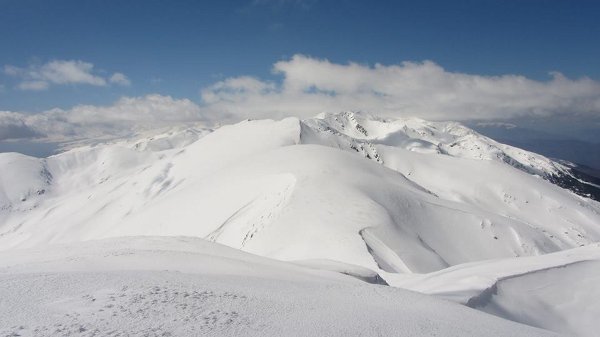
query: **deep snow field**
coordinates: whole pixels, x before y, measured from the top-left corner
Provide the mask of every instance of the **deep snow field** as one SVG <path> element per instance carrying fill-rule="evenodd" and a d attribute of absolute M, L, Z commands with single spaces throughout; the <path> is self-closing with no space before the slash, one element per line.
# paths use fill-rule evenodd
<path fill-rule="evenodd" d="M 600 327 L 600 203 L 553 184 L 557 177 L 569 175 L 568 167 L 536 154 L 498 143 L 456 123 L 411 119 L 385 120 L 362 113 L 323 114 L 308 120 L 297 119 L 246 121 L 212 130 L 199 127 L 175 128 L 95 145 L 83 146 L 43 159 L 12 153 L 0 154 L 0 335 L 43 336 L 164 335 L 385 336 L 509 336 L 565 335 L 598 336 Z"/>
<path fill-rule="evenodd" d="M 257 336 L 342 336 L 548 336 L 552 334 L 478 312 L 459 305 L 393 287 L 373 286 L 351 277 L 332 272 L 312 270 L 255 256 L 200 239 L 176 237 L 131 237 L 74 244 L 37 250 L 6 252 L 0 258 L 2 311 L 0 315 L 0 331 L 3 335 L 162 336 L 168 335 L 189 336 L 205 334 L 215 336 L 234 335 Z"/>

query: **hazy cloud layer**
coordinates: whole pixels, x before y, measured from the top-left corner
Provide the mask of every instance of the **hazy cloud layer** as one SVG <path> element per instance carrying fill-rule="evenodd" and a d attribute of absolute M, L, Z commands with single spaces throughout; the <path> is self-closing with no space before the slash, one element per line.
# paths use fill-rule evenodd
<path fill-rule="evenodd" d="M 262 117 L 286 115 L 310 116 L 321 111 L 362 110 L 389 116 L 417 116 L 428 119 L 466 120 L 471 119 L 507 119 L 519 117 L 545 117 L 557 115 L 571 115 L 584 118 L 600 116 L 600 83 L 587 78 L 570 79 L 555 71 L 548 81 L 535 81 L 519 75 L 487 76 L 450 72 L 430 61 L 418 63 L 408 62 L 389 66 L 383 65 L 367 66 L 354 63 L 346 64 L 336 64 L 328 61 L 297 55 L 290 60 L 277 62 L 272 70 L 283 77 L 281 85 L 247 77 L 229 78 L 201 91 L 203 99 L 212 109 L 230 115 L 241 115 L 249 117 Z"/>
<path fill-rule="evenodd" d="M 59 109 L 53 109 L 37 114 L 31 114 L 0 111 L 0 139 L 44 138 L 50 141 L 62 141 L 89 138 L 106 138 L 131 135 L 135 131 L 200 121 L 204 120 L 199 106 L 187 99 L 179 99 L 155 94 L 142 97 L 123 97 L 112 105 L 105 106 L 80 105 L 67 110 Z"/>
<path fill-rule="evenodd" d="M 328 61 L 297 55 L 289 60 L 275 63 L 273 70 L 281 81 L 267 81 L 247 76 L 227 78 L 201 90 L 201 103 L 154 94 L 141 97 L 124 97 L 109 106 L 80 105 L 68 110 L 54 109 L 37 114 L 0 112 L 0 139 L 42 137 L 51 140 L 63 140 L 127 135 L 136 130 L 192 122 L 203 122 L 207 124 L 236 122 L 246 118 L 279 118 L 287 116 L 310 117 L 324 111 L 361 110 L 384 116 L 415 116 L 427 119 L 452 120 L 504 121 L 527 118 L 531 119 L 551 117 L 561 120 L 570 119 L 600 121 L 600 83 L 589 78 L 569 79 L 559 73 L 552 73 L 548 81 L 538 81 L 516 75 L 486 76 L 450 72 L 430 61 L 418 63 L 406 62 L 396 65 L 335 64 Z M 123 74 L 117 73 L 106 79 L 92 74 L 93 66 L 79 61 L 68 61 L 74 64 L 35 67 L 31 69 L 5 68 L 5 72 L 22 76 L 26 85 L 36 87 L 36 80 L 45 83 L 85 83 L 95 85 L 114 83 L 126 85 L 130 82 Z"/>
<path fill-rule="evenodd" d="M 24 115 L 17 113 L 4 111 L 0 111 L 0 140 L 9 139 L 16 139 L 33 138 L 42 136 L 32 129 L 30 126 L 26 125 Z"/>
<path fill-rule="evenodd" d="M 76 60 L 53 60 L 41 65 L 33 64 L 25 68 L 18 67 L 11 65 L 4 65 L 4 73 L 19 80 L 17 87 L 22 90 L 46 90 L 52 85 L 79 84 L 83 84 L 97 86 L 105 86 L 109 83 L 113 83 L 121 85 L 129 85 L 130 81 L 124 74 L 116 72 L 107 79 L 95 73 L 93 64 L 87 62 Z"/>

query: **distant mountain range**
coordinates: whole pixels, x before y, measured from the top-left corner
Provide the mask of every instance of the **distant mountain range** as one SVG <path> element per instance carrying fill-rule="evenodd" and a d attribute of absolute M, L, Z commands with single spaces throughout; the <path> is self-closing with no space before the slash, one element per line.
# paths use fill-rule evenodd
<path fill-rule="evenodd" d="M 541 154 L 548 157 L 569 161 L 585 167 L 581 168 L 588 173 L 596 176 L 600 176 L 600 143 L 578 139 L 530 129 L 517 126 L 513 124 L 503 123 L 499 123 L 472 122 L 466 124 L 482 134 L 494 139 L 499 142 L 507 144 Z"/>

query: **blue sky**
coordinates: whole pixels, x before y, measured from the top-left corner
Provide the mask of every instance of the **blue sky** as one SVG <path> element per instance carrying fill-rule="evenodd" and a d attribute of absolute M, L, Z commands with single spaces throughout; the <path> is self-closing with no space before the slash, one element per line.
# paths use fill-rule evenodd
<path fill-rule="evenodd" d="M 209 1 L 105 0 L 0 0 L 0 142 L 17 139 L 49 143 L 91 138 L 129 135 L 136 130 L 185 123 L 223 124 L 251 118 L 311 117 L 323 111 L 362 110 L 385 117 L 414 116 L 437 120 L 509 122 L 600 143 L 600 1 L 535 0 L 377 1 L 287 0 Z"/>
<path fill-rule="evenodd" d="M 131 80 L 131 86 L 56 85 L 40 92 L 14 89 L 18 79 L 4 74 L 0 75 L 3 92 L 0 96 L 0 110 L 25 111 L 40 111 L 55 107 L 66 108 L 76 104 L 107 104 L 124 95 L 135 96 L 155 92 L 199 101 L 199 89 L 223 78 L 241 75 L 251 75 L 269 79 L 273 63 L 298 53 L 341 63 L 347 62 L 396 64 L 402 61 L 432 60 L 449 71 L 488 75 L 521 74 L 534 79 L 547 80 L 549 71 L 559 71 L 570 77 L 587 76 L 600 79 L 600 1 L 538 1 L 534 0 L 504 1 L 322 1 L 315 0 L 209 1 L 88 1 L 0 0 L 0 64 L 21 67 L 53 60 L 80 60 L 91 63 L 99 73 L 121 72 Z"/>

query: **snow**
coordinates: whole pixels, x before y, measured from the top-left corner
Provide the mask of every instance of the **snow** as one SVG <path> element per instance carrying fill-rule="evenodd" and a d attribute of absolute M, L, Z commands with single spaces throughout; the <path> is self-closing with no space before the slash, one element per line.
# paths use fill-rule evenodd
<path fill-rule="evenodd" d="M 388 274 L 383 275 L 391 285 L 413 290 L 463 304 L 507 319 L 550 330 L 577 336 L 596 336 L 598 329 L 597 317 L 600 313 L 600 243 L 540 256 L 483 261 L 460 265 L 429 274 L 405 276 Z"/>
<path fill-rule="evenodd" d="M 495 288 L 496 296 L 491 296 L 488 302 L 480 303 L 476 308 L 491 314 L 533 326 L 572 335 L 592 337 L 598 335 L 598 325 L 597 320 L 600 314 L 600 290 L 598 286 L 600 282 L 600 261 L 595 260 L 571 264 L 566 266 L 533 272 L 514 278 L 505 279 L 498 283 Z"/>
<path fill-rule="evenodd" d="M 301 336 L 327 335 L 332 336 L 362 335 L 383 336 L 481 336 L 553 336 L 551 333 L 486 315 L 459 305 L 400 289 L 364 283 L 352 277 L 325 271 L 318 271 L 258 257 L 199 239 L 179 237 L 131 237 L 79 243 L 31 250 L 16 250 L 0 253 L 0 331 L 2 335 L 38 336 L 55 335 L 86 336 L 143 336 L 188 335 Z"/>
<path fill-rule="evenodd" d="M 267 311 L 254 312 L 256 333 L 275 334 L 286 326 L 299 327 L 291 312 L 318 322 L 339 318 L 338 330 L 380 328 L 383 335 L 398 327 L 398 317 L 414 317 L 426 329 L 436 329 L 437 324 L 457 324 L 471 314 L 476 321 L 492 320 L 508 324 L 466 306 L 507 319 L 559 332 L 588 336 L 598 327 L 591 318 L 597 313 L 598 291 L 593 281 L 600 238 L 600 204 L 552 184 L 548 178 L 563 171 L 562 165 L 539 155 L 498 143 L 454 122 L 430 122 L 412 118 L 388 120 L 361 113 L 322 114 L 312 119 L 250 120 L 216 129 L 176 128 L 118 141 L 78 147 L 42 160 L 13 153 L 0 153 L 0 262 L 5 263 L 3 283 L 15 288 L 18 280 L 31 287 L 58 287 L 29 297 L 31 307 L 35 296 L 47 298 L 49 307 L 67 300 L 69 308 L 86 306 L 79 299 L 87 295 L 110 300 L 104 292 L 94 290 L 94 277 L 103 281 L 113 294 L 125 284 L 136 292 L 121 292 L 129 301 L 153 290 L 152 278 L 166 288 L 173 303 L 186 302 L 165 285 L 168 280 L 190 291 L 198 281 L 214 293 L 225 293 L 229 287 L 249 296 L 255 290 L 261 305 L 282 311 L 281 324 L 268 319 Z M 193 334 L 190 326 L 165 322 L 159 311 L 145 318 L 148 327 L 154 319 L 163 322 L 163 328 L 177 335 Z M 221 315 L 205 333 L 246 332 L 245 322 L 231 327 Z M 405 297 L 441 306 L 435 319 L 427 319 Z M 143 324 L 122 318 L 114 329 L 127 329 L 143 335 Z M 85 334 L 91 335 L 88 325 L 104 324 L 81 308 Z M 46 311 L 26 325 L 50 328 Z M 479 323 L 467 328 L 458 324 L 448 335 L 469 335 Z M 566 284 L 574 281 L 574 275 L 581 275 L 581 295 Z M 534 286 L 551 277 L 557 280 L 544 291 Z M 224 312 L 237 304 L 217 296 Z M 334 314 L 326 312 L 328 300 L 339 303 Z M 291 291 L 306 286 L 316 296 Z M 401 287 L 431 295 L 416 295 L 393 287 Z M 162 311 L 176 315 L 176 304 Z M 419 335 L 416 322 L 407 334 Z M 360 314 L 351 307 L 365 302 Z M 507 330 L 497 329 L 489 333 L 502 336 Z M 585 308 L 585 315 L 576 315 L 576 308 Z M 248 283 L 237 281 L 248 278 L 262 280 Z M 323 297 L 308 304 L 306 297 Z M 25 316 L 31 309 L 16 307 Z M 365 318 L 352 323 L 352 314 Z M 301 305 L 315 306 L 313 314 Z M 376 318 L 363 313 L 377 310 Z M 391 284 L 390 288 L 366 283 Z M 570 296 L 579 296 L 577 301 L 569 302 Z M 452 323 L 439 317 L 454 317 Z"/>
<path fill-rule="evenodd" d="M 26 207 L 32 203 L 27 200 L 44 194 L 52 180 L 52 176 L 44 165 L 44 161 L 31 157 L 16 153 L 2 153 L 0 156 L 0 166 L 2 170 L 0 177 L 0 187 L 0 210 L 6 210 L 14 207 Z"/>

